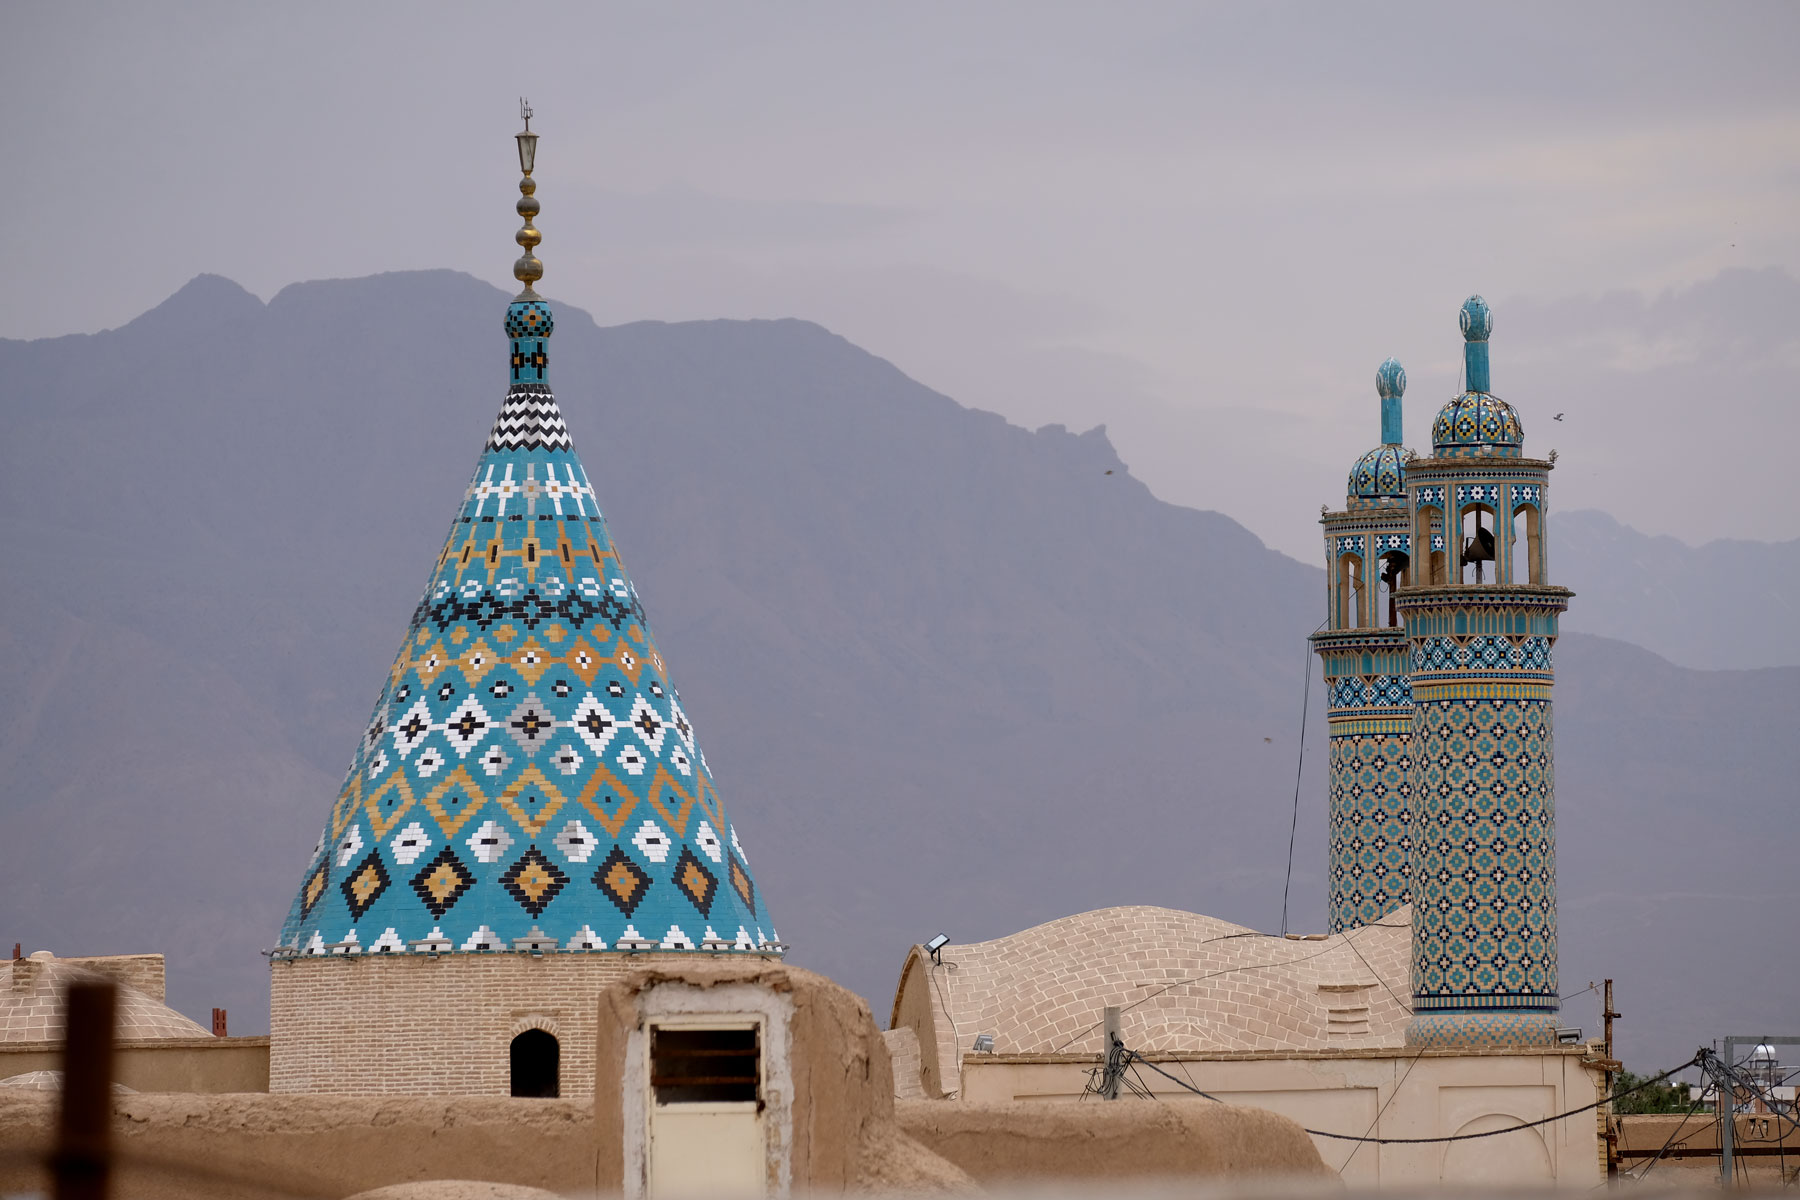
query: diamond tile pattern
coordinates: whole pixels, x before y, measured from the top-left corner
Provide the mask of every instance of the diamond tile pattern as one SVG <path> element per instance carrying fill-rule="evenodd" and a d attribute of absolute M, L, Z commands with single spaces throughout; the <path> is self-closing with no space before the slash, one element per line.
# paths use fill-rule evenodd
<path fill-rule="evenodd" d="M 1338 933 L 1376 921 L 1410 901 L 1409 862 L 1412 846 L 1409 811 L 1410 794 L 1408 740 L 1404 734 L 1339 736 L 1331 738 L 1328 867 L 1329 932 Z"/>
<path fill-rule="evenodd" d="M 1411 741 L 1413 757 L 1415 934 L 1412 978 L 1416 1012 L 1469 1008 L 1556 1007 L 1558 990 L 1555 889 L 1553 773 L 1551 705 L 1549 699 L 1489 699 L 1437 699 L 1415 705 Z"/>
<path fill-rule="evenodd" d="M 682 941 L 681 928 L 711 925 L 723 941 L 745 950 L 776 938 L 698 744 L 544 374 L 552 317 L 542 300 L 515 301 L 506 318 L 513 356 L 513 382 L 404 637 L 281 933 L 279 945 L 301 953 L 353 953 L 447 940 L 462 952 L 483 952 L 531 935 L 573 946 L 617 942 L 630 924 L 651 942 Z M 648 822 L 663 833 L 653 856 L 639 832 Z M 558 836 L 574 821 L 583 835 Z"/>

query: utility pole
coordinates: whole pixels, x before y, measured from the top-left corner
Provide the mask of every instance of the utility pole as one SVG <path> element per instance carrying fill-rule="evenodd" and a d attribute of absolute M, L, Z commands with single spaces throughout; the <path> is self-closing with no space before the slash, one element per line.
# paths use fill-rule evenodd
<path fill-rule="evenodd" d="M 1121 1008 L 1117 1006 L 1106 1006 L 1103 1010 L 1104 1068 L 1101 1091 L 1102 1099 L 1113 1100 L 1118 1099 L 1120 1079 L 1123 1067 L 1123 1045 L 1121 1033 Z"/>
<path fill-rule="evenodd" d="M 1614 1050 L 1613 1021 L 1622 1016 L 1613 1008 L 1613 980 L 1609 978 L 1604 981 L 1603 1000 L 1603 1022 L 1605 1065 L 1605 1088 L 1609 1098 L 1606 1110 L 1605 1144 L 1606 1148 L 1606 1170 L 1609 1181 L 1616 1179 L 1619 1164 L 1618 1143 L 1618 1125 L 1610 1099 L 1620 1066 Z"/>

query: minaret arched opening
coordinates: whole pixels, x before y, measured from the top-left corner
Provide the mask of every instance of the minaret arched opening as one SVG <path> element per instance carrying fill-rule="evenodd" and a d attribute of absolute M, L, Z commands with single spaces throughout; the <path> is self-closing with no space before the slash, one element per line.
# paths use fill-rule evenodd
<path fill-rule="evenodd" d="M 1498 544 L 1495 532 L 1496 511 L 1487 504 L 1474 504 L 1461 509 L 1459 513 L 1460 534 L 1459 583 L 1502 582 L 1498 569 Z"/>
<path fill-rule="evenodd" d="M 1381 568 L 1378 577 L 1379 592 L 1375 624 L 1384 627 L 1397 627 L 1400 623 L 1397 616 L 1395 593 L 1399 588 L 1411 585 L 1409 554 L 1400 550 L 1390 550 L 1379 557 Z"/>
<path fill-rule="evenodd" d="M 560 1094 L 560 1044 L 554 1035 L 542 1029 L 530 1028 L 513 1037 L 510 1048 L 510 1094 L 515 1097 L 542 1098 L 558 1098 Z"/>

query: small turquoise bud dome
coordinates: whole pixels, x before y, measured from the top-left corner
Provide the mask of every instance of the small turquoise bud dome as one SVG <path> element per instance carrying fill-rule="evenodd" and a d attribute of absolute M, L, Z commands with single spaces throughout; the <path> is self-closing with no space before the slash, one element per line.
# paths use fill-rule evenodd
<path fill-rule="evenodd" d="M 1406 375 L 1402 366 L 1397 359 L 1390 357 L 1378 367 L 1376 378 L 1378 395 L 1383 399 L 1403 396 L 1406 386 Z"/>
<path fill-rule="evenodd" d="M 520 300 L 508 305 L 505 321 L 505 332 L 511 338 L 542 338 L 551 336 L 554 323 L 550 307 L 541 300 Z"/>
<path fill-rule="evenodd" d="M 1466 341 L 1473 342 L 1486 342 L 1492 331 L 1492 318 L 1491 311 L 1483 298 L 1478 294 L 1467 299 L 1461 308 L 1459 316 L 1461 329 Z"/>
<path fill-rule="evenodd" d="M 1357 507 L 1359 501 L 1397 501 L 1406 499 L 1404 448 L 1394 444 L 1385 444 L 1371 450 L 1359 458 L 1352 467 L 1347 482 L 1347 497 L 1352 507 Z"/>

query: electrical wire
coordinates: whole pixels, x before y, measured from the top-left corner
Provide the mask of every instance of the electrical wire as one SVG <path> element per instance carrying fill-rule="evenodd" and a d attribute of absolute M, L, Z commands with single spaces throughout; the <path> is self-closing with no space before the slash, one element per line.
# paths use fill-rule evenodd
<path fill-rule="evenodd" d="M 1410 1060 L 1386 1101 L 1381 1105 L 1367 1129 L 1362 1139 L 1355 1144 L 1339 1169 L 1340 1175 L 1348 1166 L 1378 1126 L 1381 1118 L 1403 1089 L 1405 1083 L 1414 1067 L 1422 1057 L 1426 1047 L 1421 1047 Z"/>
<path fill-rule="evenodd" d="M 1121 1015 L 1175 988 L 1238 972 L 1290 965 L 1304 962 L 1335 950 L 1337 946 L 1328 944 L 1324 948 L 1307 955 L 1275 962 L 1237 965 L 1170 983 L 1127 1005 L 1121 1007 Z M 1076 1032 L 1050 1053 L 1060 1053 L 1069 1046 L 1101 1026 L 1102 1020 Z M 1206 939 L 1199 944 L 1244 937 L 1274 937 L 1270 935 L 1249 932 Z"/>
<path fill-rule="evenodd" d="M 1307 645 L 1303 689 L 1303 697 L 1292 816 L 1282 903 L 1281 933 L 1284 937 L 1288 931 L 1289 895 L 1291 884 L 1303 767 L 1308 715 L 1310 702 L 1310 685 L 1313 651 L 1309 638 Z M 1330 620 L 1328 616 L 1313 632 L 1317 633 Z"/>
<path fill-rule="evenodd" d="M 1700 1062 L 1704 1055 L 1698 1053 L 1694 1058 L 1622 1091 L 1612 1093 L 1590 1104 L 1532 1121 L 1496 1130 L 1422 1138 L 1383 1138 L 1345 1134 L 1302 1127 L 1308 1134 L 1329 1139 L 1377 1144 L 1434 1144 L 1491 1137 L 1548 1124 L 1594 1110 L 1620 1097 L 1642 1090 Z M 1180 1087 L 1219 1103 L 1226 1102 L 1185 1082 L 1151 1062 L 1135 1051 L 1126 1048 L 1124 1053 L 1128 1061 L 1141 1064 Z"/>
<path fill-rule="evenodd" d="M 1346 936 L 1345 944 L 1353 951 L 1364 966 L 1402 1010 L 1410 1015 L 1413 1011 L 1412 1006 L 1395 993 L 1385 980 L 1373 967 L 1355 944 L 1354 939 Z"/>
<path fill-rule="evenodd" d="M 953 1034 L 953 1044 L 956 1048 L 959 1061 L 958 1068 L 958 1085 L 957 1092 L 960 1093 L 960 1057 L 962 1052 L 960 1044 L 960 1033 L 937 976 L 937 971 L 940 966 L 948 965 L 953 969 L 957 966 L 954 962 L 947 964 L 934 960 L 928 973 L 939 1000 L 940 1006 L 951 1026 Z"/>

